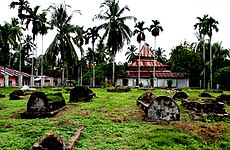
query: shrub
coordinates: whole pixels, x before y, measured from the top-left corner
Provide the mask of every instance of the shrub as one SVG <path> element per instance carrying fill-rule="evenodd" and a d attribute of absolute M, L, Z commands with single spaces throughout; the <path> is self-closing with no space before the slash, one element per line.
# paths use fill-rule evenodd
<path fill-rule="evenodd" d="M 168 79 L 167 82 L 168 88 L 171 88 L 172 86 L 173 81 L 170 79 Z"/>
<path fill-rule="evenodd" d="M 219 84 L 221 89 L 226 90 L 230 90 L 230 81 L 229 83 L 230 79 L 230 75 L 229 77 L 230 71 L 230 67 L 225 67 L 223 68 L 222 68 L 215 72 L 214 77 L 214 81 L 218 84 Z"/>

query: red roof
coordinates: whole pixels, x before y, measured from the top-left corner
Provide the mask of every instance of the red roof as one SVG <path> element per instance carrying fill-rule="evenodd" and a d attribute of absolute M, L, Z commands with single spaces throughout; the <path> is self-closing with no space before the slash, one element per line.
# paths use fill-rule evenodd
<path fill-rule="evenodd" d="M 186 77 L 184 75 L 184 73 L 178 72 L 172 72 L 168 70 L 166 71 L 157 71 L 155 72 L 156 78 L 182 78 Z M 141 77 L 148 77 L 152 76 L 153 72 L 154 71 L 141 71 L 140 74 Z M 129 78 L 130 77 L 138 77 L 138 71 L 128 71 Z"/>
<path fill-rule="evenodd" d="M 154 55 L 151 51 L 146 43 L 142 46 L 142 47 L 138 55 L 138 56 L 143 57 L 149 57 L 154 58 Z"/>
<path fill-rule="evenodd" d="M 154 60 L 152 59 L 140 59 L 140 67 L 154 67 Z M 139 65 L 139 59 L 135 59 L 137 60 L 129 66 L 131 67 L 138 67 Z M 156 61 L 156 65 L 155 63 L 156 67 L 167 67 L 168 65 L 163 64 L 160 62 Z"/>
<path fill-rule="evenodd" d="M 4 73 L 4 67 L 2 66 L 0 66 L 0 76 L 4 76 L 5 73 L 6 74 L 10 76 L 19 76 L 20 74 L 20 72 L 16 70 L 12 69 L 6 68 L 6 72 Z M 30 77 L 30 74 L 22 72 L 21 71 L 22 76 L 26 77 Z"/>

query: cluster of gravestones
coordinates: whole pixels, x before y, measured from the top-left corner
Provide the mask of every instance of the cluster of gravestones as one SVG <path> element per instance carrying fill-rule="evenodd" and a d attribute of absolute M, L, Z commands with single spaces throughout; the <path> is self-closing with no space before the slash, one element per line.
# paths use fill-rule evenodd
<path fill-rule="evenodd" d="M 213 113 L 224 117 L 229 116 L 224 109 L 225 105 L 230 105 L 230 95 L 224 94 L 222 94 L 215 99 L 207 102 L 200 102 L 187 100 L 188 96 L 185 92 L 181 91 L 177 91 L 173 96 L 172 98 L 165 96 L 156 96 L 151 92 L 146 92 L 138 98 L 137 103 L 142 109 L 147 117 L 149 122 L 150 121 L 166 121 L 179 120 L 180 118 L 180 111 L 178 105 L 176 104 L 174 100 L 177 99 L 181 99 L 182 104 L 181 105 L 187 109 L 195 111 L 197 113 L 204 113 L 208 114 Z M 201 92 L 198 96 L 207 98 L 211 98 L 212 97 L 209 93 L 205 92 Z M 220 114 L 224 114 L 225 115 L 220 115 Z"/>
<path fill-rule="evenodd" d="M 111 87 L 106 90 L 109 92 L 119 92 L 117 93 L 126 92 L 130 92 L 131 90 L 129 87 L 117 86 L 113 87 Z"/>
<path fill-rule="evenodd" d="M 148 119 L 148 121 L 175 121 L 180 119 L 180 111 L 178 106 L 175 101 L 171 98 L 167 96 L 156 96 L 151 92 L 146 92 L 138 98 L 137 102 L 137 106 L 138 105 L 141 107 Z"/>
<path fill-rule="evenodd" d="M 22 118 L 33 118 L 40 117 L 38 118 L 48 117 L 57 114 L 59 111 L 59 109 L 62 109 L 66 104 L 65 100 L 61 92 L 54 93 L 50 93 L 46 94 L 43 92 L 33 92 L 30 97 L 27 104 L 27 111 L 21 114 Z M 84 102 L 88 102 L 92 100 L 92 98 L 96 96 L 96 95 L 93 91 L 88 88 L 83 87 L 81 86 L 77 86 L 70 91 L 70 96 L 69 101 L 72 102 L 79 102 L 83 101 Z"/>
<path fill-rule="evenodd" d="M 33 93 L 33 91 L 23 90 L 14 90 L 13 92 L 9 94 L 10 98 L 8 99 L 13 100 L 15 100 L 26 99 L 29 95 Z"/>

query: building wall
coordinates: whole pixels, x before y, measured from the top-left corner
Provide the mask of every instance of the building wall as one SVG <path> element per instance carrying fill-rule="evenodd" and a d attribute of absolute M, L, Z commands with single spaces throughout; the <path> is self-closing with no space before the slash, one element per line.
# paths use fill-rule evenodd
<path fill-rule="evenodd" d="M 187 87 L 189 87 L 189 79 L 172 79 L 173 82 L 172 87 L 182 88 Z M 154 82 L 154 87 L 168 87 L 167 82 L 168 79 L 155 79 Z M 141 81 L 144 87 L 150 87 L 151 85 L 150 79 L 141 79 Z M 137 80 L 132 78 L 127 79 L 128 81 L 128 86 L 138 86 L 138 84 L 136 84 Z M 117 79 L 117 84 L 115 85 L 119 85 L 124 86 L 123 81 L 123 79 Z"/>

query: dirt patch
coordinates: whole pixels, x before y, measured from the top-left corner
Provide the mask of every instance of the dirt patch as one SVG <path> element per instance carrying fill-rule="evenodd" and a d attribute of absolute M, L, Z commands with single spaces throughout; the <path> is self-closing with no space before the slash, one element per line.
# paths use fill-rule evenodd
<path fill-rule="evenodd" d="M 69 105 L 66 105 L 64 109 L 63 109 L 58 113 L 54 116 L 49 118 L 51 119 L 49 120 L 55 120 L 64 115 L 71 110 L 75 109 L 76 108 L 78 107 L 75 105 L 67 104 Z"/>
<path fill-rule="evenodd" d="M 92 114 L 93 113 L 89 110 L 80 110 L 82 111 L 78 114 L 81 116 L 88 116 Z"/>
<path fill-rule="evenodd" d="M 221 140 L 223 137 L 222 132 L 228 129 L 227 128 L 225 125 L 221 124 L 217 124 L 211 125 L 209 126 L 204 123 L 200 122 L 192 123 L 193 122 L 188 122 L 184 120 L 183 120 L 179 122 L 175 122 L 171 123 L 174 124 L 172 125 L 183 130 L 185 130 L 193 132 L 194 134 L 198 134 L 201 135 L 206 142 L 210 142 L 212 140 Z"/>

